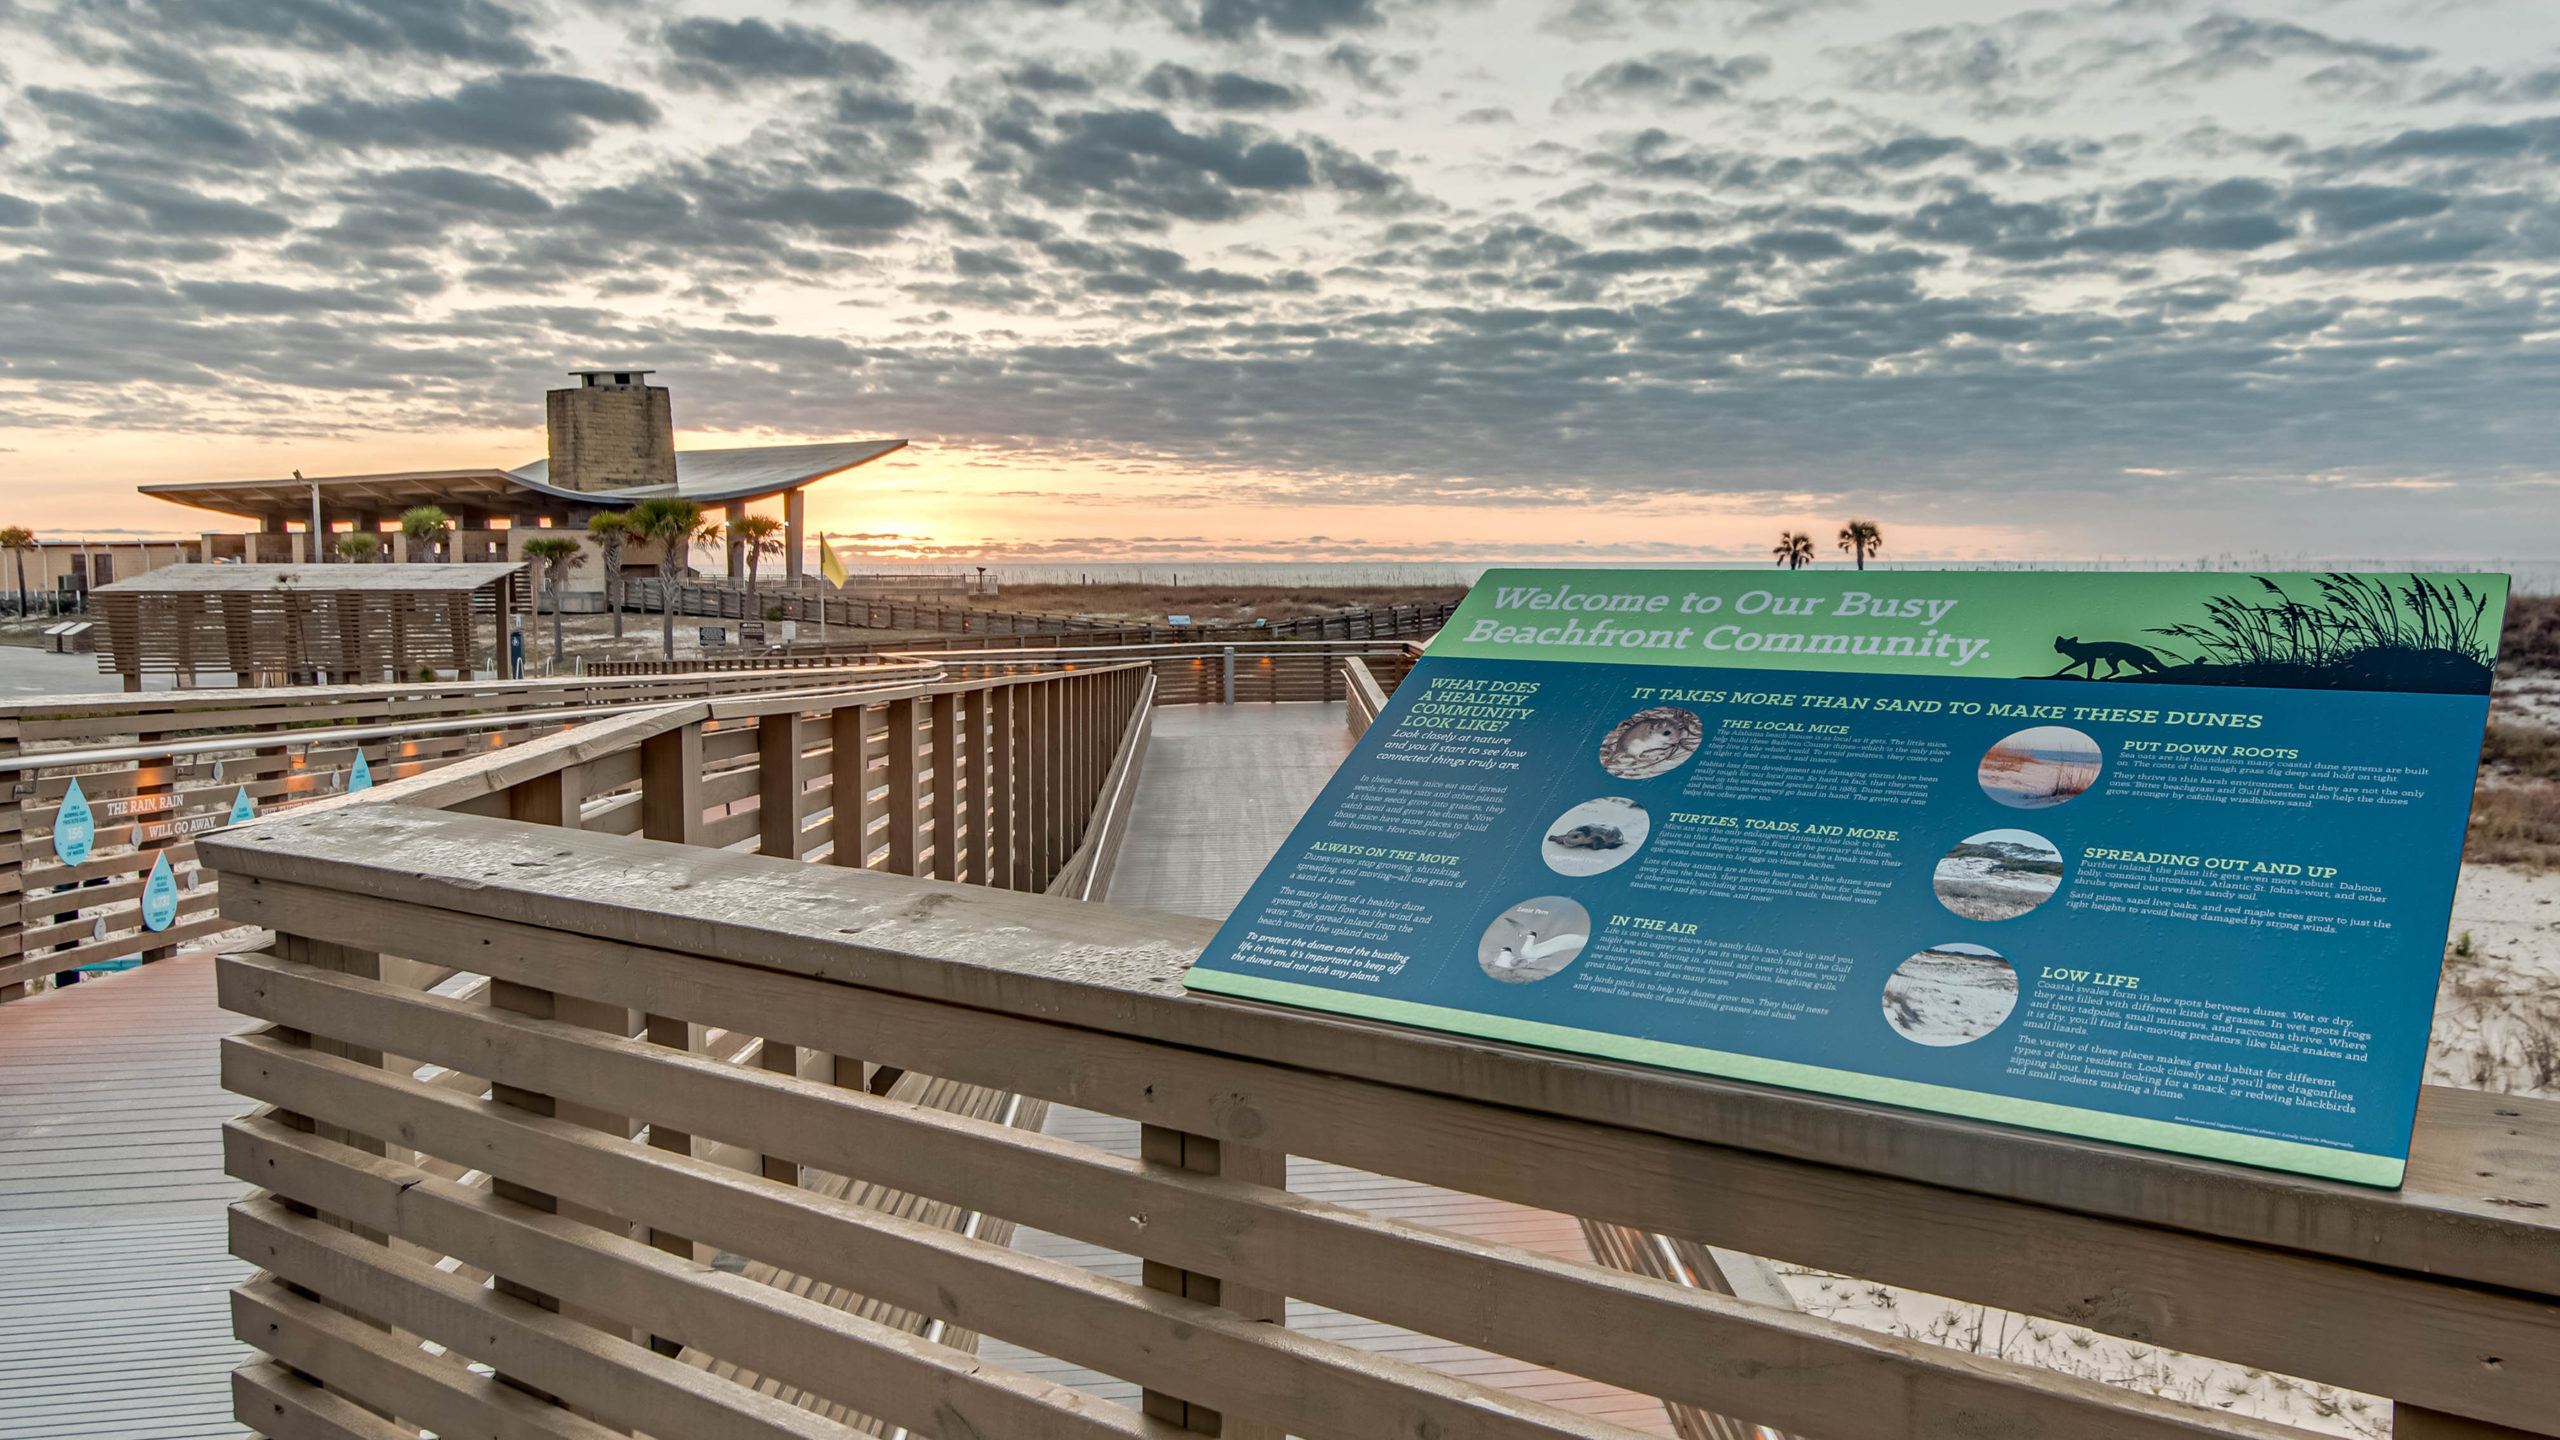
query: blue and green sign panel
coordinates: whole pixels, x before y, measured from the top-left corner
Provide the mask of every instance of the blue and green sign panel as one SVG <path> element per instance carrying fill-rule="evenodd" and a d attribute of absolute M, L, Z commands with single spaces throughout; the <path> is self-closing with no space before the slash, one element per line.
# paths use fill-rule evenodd
<path fill-rule="evenodd" d="M 2406 1156 L 2507 588 L 2500 576 L 1503 571 L 1482 579 L 1190 973 L 1193 988 L 2379 1185 L 2399 1184 Z"/>

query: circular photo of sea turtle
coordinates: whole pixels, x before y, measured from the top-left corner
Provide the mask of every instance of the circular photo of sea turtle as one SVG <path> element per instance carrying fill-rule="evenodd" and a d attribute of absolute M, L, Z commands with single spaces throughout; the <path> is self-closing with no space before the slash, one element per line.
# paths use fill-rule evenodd
<path fill-rule="evenodd" d="M 1546 827 L 1540 853 L 1547 866 L 1560 875 L 1583 877 L 1610 871 L 1633 857 L 1649 835 L 1650 821 L 1647 812 L 1631 798 L 1603 797 L 1582 802 L 1565 811 Z"/>

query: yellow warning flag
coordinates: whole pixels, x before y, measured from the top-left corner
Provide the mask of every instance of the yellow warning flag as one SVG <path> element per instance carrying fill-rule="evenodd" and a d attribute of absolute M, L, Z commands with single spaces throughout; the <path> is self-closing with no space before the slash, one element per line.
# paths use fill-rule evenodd
<path fill-rule="evenodd" d="M 841 559 L 822 531 L 818 538 L 818 546 L 820 554 L 820 574 L 825 581 L 841 590 L 849 578 Z"/>

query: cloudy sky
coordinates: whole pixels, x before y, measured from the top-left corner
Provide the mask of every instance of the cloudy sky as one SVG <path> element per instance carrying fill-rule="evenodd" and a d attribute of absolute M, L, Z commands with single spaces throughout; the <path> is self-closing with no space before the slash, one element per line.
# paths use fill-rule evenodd
<path fill-rule="evenodd" d="M 1696 558 L 1763 553 L 1780 527 L 1877 517 L 1899 555 L 2187 556 L 2229 550 L 2463 558 L 2560 553 L 2560 5 L 2539 0 L 2135 0 L 2028 8 L 1979 0 L 887 0 L 728 5 L 574 0 L 0 0 L 0 516 L 57 534 L 192 531 L 197 515 L 130 495 L 136 481 L 517 463 L 540 455 L 540 395 L 571 364 L 654 365 L 689 445 L 897 433 L 915 449 L 817 493 L 817 521 L 892 552 L 1093 558 Z"/>

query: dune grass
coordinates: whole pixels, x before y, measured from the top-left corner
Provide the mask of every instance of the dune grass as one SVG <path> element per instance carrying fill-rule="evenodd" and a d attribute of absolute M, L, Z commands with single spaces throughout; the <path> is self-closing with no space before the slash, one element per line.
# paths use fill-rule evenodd
<path fill-rule="evenodd" d="M 2540 783 L 2481 785 L 2475 793 L 2463 858 L 2470 863 L 2518 865 L 2536 872 L 2560 864 L 2560 784 Z"/>

